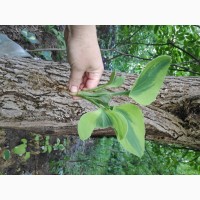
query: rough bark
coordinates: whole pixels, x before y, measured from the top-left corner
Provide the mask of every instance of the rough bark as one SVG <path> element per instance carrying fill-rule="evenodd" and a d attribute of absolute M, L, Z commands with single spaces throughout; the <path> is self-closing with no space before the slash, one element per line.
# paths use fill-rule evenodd
<path fill-rule="evenodd" d="M 96 108 L 84 100 L 73 101 L 66 91 L 66 85 L 70 73 L 68 64 L 64 64 L 30 59 L 6 58 L 0 58 L 0 129 L 1 135 L 12 132 L 14 134 L 28 134 L 31 132 L 42 134 L 65 135 L 77 135 L 77 123 L 81 115 Z M 200 149 L 200 78 L 198 77 L 167 77 L 156 101 L 149 106 L 145 107 L 141 107 L 144 113 L 146 128 L 146 139 L 169 143 L 173 143 L 180 144 L 187 147 L 195 149 Z M 122 74 L 127 78 L 121 89 L 127 89 L 132 85 L 137 76 L 130 74 Z M 94 131 L 93 136 L 113 136 L 115 132 L 111 129 L 104 129 Z M 117 97 L 111 102 L 114 104 L 119 104 L 133 101 L 125 97 Z M 100 84 L 107 82 L 111 72 L 105 71 Z"/>

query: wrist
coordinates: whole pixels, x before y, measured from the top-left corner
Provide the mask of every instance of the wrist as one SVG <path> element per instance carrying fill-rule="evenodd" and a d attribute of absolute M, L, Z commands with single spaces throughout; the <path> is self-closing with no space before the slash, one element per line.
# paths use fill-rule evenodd
<path fill-rule="evenodd" d="M 95 38 L 95 39 L 97 38 L 96 27 L 97 26 L 91 25 L 70 25 L 69 27 L 68 25 L 68 30 L 67 30 L 70 36 L 70 37 L 79 39 L 84 38 L 88 38 L 92 39 Z"/>

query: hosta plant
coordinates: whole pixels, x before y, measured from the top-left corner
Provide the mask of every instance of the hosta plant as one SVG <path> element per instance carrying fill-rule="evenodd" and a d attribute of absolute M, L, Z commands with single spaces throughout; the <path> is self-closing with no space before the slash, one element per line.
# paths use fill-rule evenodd
<path fill-rule="evenodd" d="M 145 140 L 145 131 L 144 118 L 141 110 L 138 106 L 131 103 L 124 104 L 115 106 L 111 106 L 109 103 L 113 96 L 122 95 L 127 96 L 131 98 L 136 102 L 141 105 L 148 105 L 152 103 L 156 98 L 163 83 L 164 79 L 166 75 L 171 62 L 170 56 L 163 55 L 156 58 L 148 63 L 142 72 L 133 85 L 130 90 L 120 91 L 115 92 L 108 89 L 112 88 L 116 88 L 121 86 L 124 82 L 124 77 L 117 77 L 114 71 L 113 74 L 112 72 L 109 82 L 96 88 L 87 90 L 80 91 L 75 95 L 87 100 L 97 106 L 99 109 L 85 114 L 80 118 L 78 125 L 78 133 L 81 140 L 85 140 L 89 138 L 94 130 L 95 129 L 99 129 L 106 128 L 110 127 L 114 129 L 117 138 L 121 145 L 129 152 L 139 157 L 143 155 L 145 147 L 144 148 Z"/>

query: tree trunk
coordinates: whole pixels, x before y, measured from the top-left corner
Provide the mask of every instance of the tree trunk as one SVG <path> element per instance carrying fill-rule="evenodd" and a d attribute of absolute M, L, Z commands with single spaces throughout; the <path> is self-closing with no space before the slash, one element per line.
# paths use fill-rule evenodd
<path fill-rule="evenodd" d="M 77 135 L 77 122 L 84 113 L 95 109 L 95 107 L 85 100 L 74 101 L 66 92 L 66 85 L 69 79 L 70 69 L 68 64 L 63 64 L 52 62 L 42 61 L 30 59 L 6 58 L 0 58 L 0 135 L 8 133 L 19 134 L 26 134 L 33 133 L 59 135 Z M 167 77 L 158 97 L 156 101 L 149 106 L 141 107 L 144 113 L 146 128 L 146 139 L 150 140 L 159 141 L 165 143 L 176 143 L 194 149 L 200 149 L 200 78 L 198 77 Z M 129 89 L 137 77 L 136 75 L 120 73 L 126 77 L 125 83 L 121 89 Z M 93 136 L 113 136 L 115 132 L 111 129 L 94 130 Z M 127 102 L 134 102 L 126 97 L 115 97 L 112 102 L 114 104 L 119 104 Z M 102 84 L 108 81 L 110 76 L 110 72 L 105 71 L 102 78 L 101 83 Z"/>

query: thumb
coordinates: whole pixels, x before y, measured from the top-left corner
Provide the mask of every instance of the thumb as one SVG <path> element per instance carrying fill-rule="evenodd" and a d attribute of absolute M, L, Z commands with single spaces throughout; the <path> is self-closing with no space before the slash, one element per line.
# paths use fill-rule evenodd
<path fill-rule="evenodd" d="M 84 73 L 85 72 L 77 69 L 72 68 L 69 82 L 69 90 L 73 93 L 77 93 L 79 89 L 81 82 L 82 84 L 82 80 Z"/>

